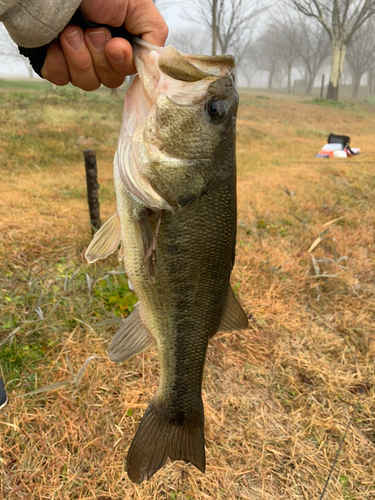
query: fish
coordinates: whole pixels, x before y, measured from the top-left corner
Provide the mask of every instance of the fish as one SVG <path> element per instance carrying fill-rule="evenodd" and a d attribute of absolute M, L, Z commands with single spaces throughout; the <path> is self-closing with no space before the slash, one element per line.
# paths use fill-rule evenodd
<path fill-rule="evenodd" d="M 204 473 L 206 468 L 202 392 L 202 382 L 208 342 L 219 331 L 241 330 L 248 327 L 248 318 L 235 296 L 230 284 L 230 276 L 234 264 L 237 225 L 235 132 L 238 97 L 234 82 L 234 59 L 231 55 L 209 56 L 182 53 L 172 46 L 160 48 L 140 39 L 135 39 L 133 45 L 135 63 L 138 74 L 126 94 L 122 122 L 114 164 L 114 180 L 118 210 L 95 235 L 86 252 L 88 263 L 107 257 L 121 245 L 119 257 L 124 263 L 130 286 L 140 300 L 109 343 L 108 356 L 112 361 L 123 362 L 156 343 L 160 368 L 159 384 L 155 395 L 145 412 L 128 451 L 126 462 L 128 477 L 132 482 L 139 483 L 150 478 L 170 459 L 189 462 Z"/>

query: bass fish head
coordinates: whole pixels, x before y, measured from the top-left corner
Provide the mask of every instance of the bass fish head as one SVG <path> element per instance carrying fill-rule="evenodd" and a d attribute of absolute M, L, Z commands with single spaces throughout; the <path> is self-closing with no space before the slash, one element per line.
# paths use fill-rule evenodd
<path fill-rule="evenodd" d="M 120 177 L 126 188 L 149 208 L 156 209 L 172 210 L 177 206 L 183 206 L 197 198 L 209 184 L 218 179 L 224 179 L 233 173 L 235 166 L 235 122 L 238 103 L 238 96 L 234 84 L 234 58 L 228 55 L 214 56 L 185 55 L 171 46 L 162 49 L 137 38 L 133 48 L 138 75 L 126 95 L 122 127 L 116 159 Z"/>

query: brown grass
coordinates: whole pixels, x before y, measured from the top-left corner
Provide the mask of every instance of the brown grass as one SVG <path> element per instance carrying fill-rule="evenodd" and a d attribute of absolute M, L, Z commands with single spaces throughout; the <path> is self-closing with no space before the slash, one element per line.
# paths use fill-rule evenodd
<path fill-rule="evenodd" d="M 0 132 L 6 141 L 0 160 L 0 298 L 2 310 L 0 340 L 11 337 L 3 346 L 3 375 L 8 384 L 10 403 L 0 417 L 1 497 L 13 499 L 185 499 L 318 500 L 349 421 L 353 418 L 324 499 L 336 500 L 375 500 L 375 411 L 374 272 L 375 176 L 373 168 L 375 119 L 371 103 L 325 106 L 285 97 L 264 98 L 244 92 L 238 120 L 239 219 L 237 258 L 232 280 L 239 299 L 252 316 L 250 328 L 243 332 L 215 335 L 209 347 L 203 389 L 206 419 L 207 475 L 186 464 L 170 463 L 145 484 L 135 485 L 128 480 L 124 467 L 126 452 L 141 417 L 157 388 L 158 364 L 154 348 L 118 367 L 104 358 L 90 361 L 78 387 L 71 385 L 32 396 L 18 397 L 39 387 L 73 379 L 89 355 L 103 356 L 116 326 L 102 321 L 115 321 L 113 312 L 104 309 L 102 297 L 88 293 L 85 274 L 100 276 L 116 266 L 116 258 L 88 268 L 82 254 L 90 238 L 81 150 L 92 145 L 98 154 L 103 219 L 114 213 L 111 166 L 121 114 L 121 100 L 102 97 L 53 96 L 30 90 L 23 98 L 5 90 L 0 95 Z M 363 155 L 347 160 L 314 159 L 330 131 L 352 135 L 352 144 L 363 148 Z M 311 253 L 307 251 L 320 234 L 323 239 Z M 40 306 L 46 319 L 40 320 L 34 310 Z"/>

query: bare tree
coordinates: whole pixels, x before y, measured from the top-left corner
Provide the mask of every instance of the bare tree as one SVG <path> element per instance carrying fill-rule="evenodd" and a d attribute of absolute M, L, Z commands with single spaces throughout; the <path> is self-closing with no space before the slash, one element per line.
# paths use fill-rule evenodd
<path fill-rule="evenodd" d="M 368 96 L 369 96 L 373 93 L 374 89 L 374 85 L 375 69 L 375 60 L 368 70 Z"/>
<path fill-rule="evenodd" d="M 307 22 L 305 18 L 300 18 L 296 32 L 296 40 L 295 49 L 305 71 L 306 81 L 306 94 L 311 94 L 316 76 L 330 54 L 330 40 L 325 29 L 317 24 Z"/>
<path fill-rule="evenodd" d="M 351 44 L 348 48 L 347 55 L 347 60 L 353 79 L 353 98 L 358 96 L 361 79 L 364 74 L 368 71 L 369 73 L 369 80 L 371 79 L 370 75 L 373 71 L 375 60 L 375 24 L 373 19 L 370 19 L 357 33 Z"/>
<path fill-rule="evenodd" d="M 289 0 L 292 5 L 300 12 L 306 16 L 314 18 L 320 22 L 329 35 L 331 42 L 331 66 L 330 77 L 327 94 L 327 99 L 338 100 L 339 94 L 339 85 L 347 49 L 352 41 L 354 35 L 368 19 L 375 14 L 375 0 Z"/>
<path fill-rule="evenodd" d="M 238 81 L 238 74 L 240 70 L 245 77 L 249 83 L 248 77 L 249 73 L 249 67 L 251 67 L 254 72 L 254 58 L 251 57 L 252 52 L 254 49 L 253 35 L 253 31 L 250 29 L 242 38 L 238 38 L 234 41 L 230 50 L 234 56 L 236 61 L 235 70 L 236 74 L 235 75 L 236 81 Z M 250 63 L 252 58 L 252 64 Z M 244 66 L 246 68 L 244 71 Z"/>
<path fill-rule="evenodd" d="M 248 55 L 246 55 L 243 59 L 241 64 L 238 69 L 243 76 L 245 77 L 247 84 L 248 87 L 251 87 L 251 82 L 257 71 L 256 65 L 254 59 Z"/>
<path fill-rule="evenodd" d="M 191 29 L 180 30 L 177 32 L 172 32 L 168 39 L 168 44 L 174 45 L 177 49 L 186 53 L 195 54 L 205 54 L 210 53 L 210 45 L 209 34 L 204 31 L 196 33 L 196 30 L 189 28 Z"/>
<path fill-rule="evenodd" d="M 268 87 L 269 89 L 273 88 L 274 78 L 281 68 L 281 53 L 278 41 L 278 33 L 274 25 L 270 25 L 261 34 L 256 41 L 255 59 L 257 68 L 269 73 L 268 82 Z"/>
<path fill-rule="evenodd" d="M 272 28 L 274 32 L 274 36 L 277 47 L 277 52 L 281 62 L 286 72 L 287 78 L 287 82 L 288 94 L 291 94 L 292 88 L 292 71 L 297 61 L 298 54 L 296 49 L 297 45 L 297 33 L 295 21 L 287 14 L 283 16 L 283 21 L 278 20 L 273 22 Z"/>
<path fill-rule="evenodd" d="M 244 31 L 248 30 L 249 26 L 254 20 L 265 8 L 259 1 L 255 0 L 193 0 L 197 16 L 195 17 L 190 16 L 191 19 L 205 25 L 209 30 L 212 36 L 212 55 L 217 55 L 218 45 L 220 45 L 221 53 L 226 53 L 242 36 Z"/>
<path fill-rule="evenodd" d="M 13 62 L 18 61 L 23 63 L 28 71 L 30 79 L 34 77 L 34 73 L 28 59 L 23 56 L 19 53 L 17 45 L 13 42 L 5 28 L 1 22 L 0 25 L 0 57 L 9 65 Z"/>

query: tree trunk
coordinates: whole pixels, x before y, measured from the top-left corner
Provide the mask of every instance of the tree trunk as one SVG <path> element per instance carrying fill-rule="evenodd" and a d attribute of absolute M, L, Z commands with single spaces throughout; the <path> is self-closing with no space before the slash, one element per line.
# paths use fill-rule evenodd
<path fill-rule="evenodd" d="M 288 95 L 292 94 L 291 93 L 292 88 L 291 85 L 291 68 L 288 68 L 288 76 L 287 74 L 288 80 Z"/>
<path fill-rule="evenodd" d="M 269 74 L 268 85 L 268 89 L 272 89 L 273 85 L 273 78 L 274 74 L 271 70 Z"/>
<path fill-rule="evenodd" d="M 374 68 L 370 68 L 368 72 L 368 90 L 369 96 L 371 96 L 373 92 L 374 84 Z"/>
<path fill-rule="evenodd" d="M 306 89 L 306 93 L 307 95 L 311 95 L 315 78 L 310 76 L 309 76 L 308 80 L 308 84 Z"/>
<path fill-rule="evenodd" d="M 217 53 L 217 41 L 218 37 L 217 28 L 217 4 L 218 0 L 213 0 L 212 7 L 212 54 L 214 57 Z"/>
<path fill-rule="evenodd" d="M 339 87 L 347 48 L 344 43 L 344 39 L 333 39 L 332 43 L 331 66 L 330 77 L 328 87 L 327 95 L 327 99 L 338 101 L 339 93 Z"/>
<path fill-rule="evenodd" d="M 361 76 L 363 75 L 355 75 L 353 78 L 354 82 L 352 96 L 353 98 L 357 98 L 359 93 L 360 84 Z"/>

